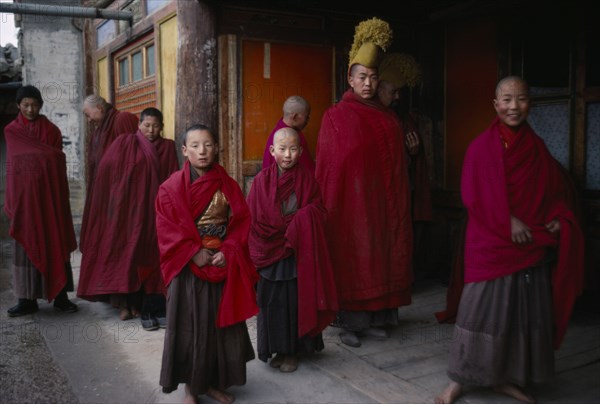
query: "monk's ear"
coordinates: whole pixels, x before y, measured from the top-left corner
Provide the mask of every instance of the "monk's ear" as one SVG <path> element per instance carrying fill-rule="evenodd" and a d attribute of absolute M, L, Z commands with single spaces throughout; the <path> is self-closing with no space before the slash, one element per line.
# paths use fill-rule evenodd
<path fill-rule="evenodd" d="M 298 155 L 299 157 L 301 156 L 303 151 L 303 147 L 301 146 L 300 145 L 298 149 L 299 151 Z"/>
<path fill-rule="evenodd" d="M 496 111 L 497 113 L 498 111 L 498 101 L 497 99 L 493 99 L 493 106 Z"/>
<path fill-rule="evenodd" d="M 275 154 L 275 149 L 274 145 L 270 145 L 269 147 L 269 151 L 272 156 L 276 155 Z"/>

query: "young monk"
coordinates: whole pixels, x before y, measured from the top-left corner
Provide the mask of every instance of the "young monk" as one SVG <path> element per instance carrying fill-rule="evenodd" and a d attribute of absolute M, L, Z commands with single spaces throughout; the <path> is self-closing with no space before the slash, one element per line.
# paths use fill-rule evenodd
<path fill-rule="evenodd" d="M 177 154 L 174 140 L 163 138 L 162 133 L 164 126 L 163 119 L 163 115 L 159 109 L 150 107 L 143 110 L 140 115 L 140 120 L 139 129 L 142 133 L 154 146 L 158 154 L 159 166 L 160 166 L 159 179 L 160 184 L 165 181 L 171 174 L 179 169 Z"/>
<path fill-rule="evenodd" d="M 54 307 L 61 312 L 75 312 L 79 308 L 68 299 L 67 291 L 73 291 L 73 278 L 69 254 L 77 248 L 70 207 L 65 153 L 62 150 L 62 136 L 60 130 L 40 112 L 44 102 L 40 92 L 35 86 L 27 85 L 18 89 L 16 100 L 19 113 L 16 119 L 6 126 L 4 133 L 7 148 L 6 194 L 4 209 L 10 222 L 9 235 L 14 239 L 13 276 L 14 293 L 18 299 L 18 304 L 8 309 L 8 316 L 17 317 L 33 313 L 38 310 L 37 298 L 46 298 L 48 302 L 54 300 Z"/>
<path fill-rule="evenodd" d="M 205 394 L 221 403 L 232 403 L 236 397 L 224 390 L 233 385 L 243 385 L 246 381 L 246 362 L 255 357 L 245 321 L 258 312 L 255 290 L 258 275 L 250 259 L 248 248 L 248 234 L 250 226 L 250 213 L 240 187 L 217 162 L 218 142 L 212 131 L 204 125 L 195 125 L 186 130 L 181 151 L 186 159 L 184 167 L 169 177 L 160 187 L 156 203 L 156 216 L 162 275 L 167 285 L 167 322 L 160 380 L 163 392 L 169 393 L 176 389 L 179 383 L 185 383 L 185 403 L 196 403 L 198 395 Z"/>
<path fill-rule="evenodd" d="M 286 99 L 283 105 L 283 114 L 271 132 L 267 140 L 263 156 L 263 169 L 275 164 L 275 160 L 271 154 L 270 148 L 273 143 L 273 137 L 276 131 L 282 128 L 290 127 L 297 131 L 303 151 L 299 158 L 299 164 L 309 169 L 314 175 L 315 167 L 315 163 L 309 151 L 305 135 L 302 131 L 308 124 L 310 117 L 311 108 L 309 102 L 303 97 L 296 95 L 292 95 Z"/>
<path fill-rule="evenodd" d="M 151 107 L 143 110 L 140 115 L 139 130 L 144 136 L 154 147 L 156 151 L 158 159 L 159 167 L 158 179 L 160 184 L 179 168 L 174 140 L 162 138 L 163 120 L 163 114 L 156 108 Z M 166 328 L 166 301 L 163 293 L 145 293 L 142 302 L 140 319 L 143 329 L 148 331 L 160 328 Z M 158 260 L 156 270 L 152 272 L 152 276 L 146 280 L 145 290 L 164 291 L 164 283 L 158 267 Z M 150 283 L 155 283 L 160 285 L 150 285 Z M 148 220 L 155 221 L 153 217 Z"/>
<path fill-rule="evenodd" d="M 456 320 L 455 337 L 451 347 L 447 374 L 451 380 L 448 386 L 434 401 L 439 404 L 453 403 L 462 393 L 465 385 L 486 386 L 523 402 L 532 403 L 536 400 L 523 389 L 530 383 L 548 382 L 554 375 L 553 348 L 558 349 L 564 337 L 575 298 L 583 288 L 583 236 L 574 214 L 568 182 L 560 165 L 550 154 L 543 141 L 526 122 L 530 106 L 528 83 L 519 77 L 511 76 L 501 80 L 496 87 L 496 97 L 493 102 L 497 116 L 488 129 L 473 140 L 467 151 L 463 166 L 461 192 L 468 214 L 464 255 L 464 286 Z"/>
<path fill-rule="evenodd" d="M 292 128 L 287 127 L 275 131 L 270 152 L 276 164 L 262 170 L 254 179 L 248 198 L 252 221 L 249 241 L 251 257 L 259 272 L 258 299 L 260 310 L 257 319 L 257 349 L 259 359 L 265 362 L 273 353 L 277 356 L 269 364 L 283 372 L 292 372 L 297 369 L 298 354 L 321 351 L 324 347 L 321 331 L 334 319 L 338 308 L 334 279 L 324 234 L 325 210 L 323 206 L 318 185 L 314 179 L 312 170 L 298 163 L 303 150 L 298 133 Z"/>

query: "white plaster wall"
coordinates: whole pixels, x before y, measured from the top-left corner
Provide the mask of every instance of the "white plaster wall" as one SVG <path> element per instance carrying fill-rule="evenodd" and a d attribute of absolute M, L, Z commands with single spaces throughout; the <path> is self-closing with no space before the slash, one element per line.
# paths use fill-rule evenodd
<path fill-rule="evenodd" d="M 82 145 L 84 123 L 81 108 L 83 83 L 82 66 L 83 55 L 82 48 L 82 33 L 73 24 L 71 18 L 30 15 L 23 17 L 22 30 L 22 55 L 24 59 L 23 76 L 23 83 L 34 85 L 41 91 L 44 103 L 41 113 L 45 115 L 60 128 L 63 136 L 63 149 L 66 155 L 68 168 L 68 173 L 70 181 L 81 181 L 84 176 Z"/>

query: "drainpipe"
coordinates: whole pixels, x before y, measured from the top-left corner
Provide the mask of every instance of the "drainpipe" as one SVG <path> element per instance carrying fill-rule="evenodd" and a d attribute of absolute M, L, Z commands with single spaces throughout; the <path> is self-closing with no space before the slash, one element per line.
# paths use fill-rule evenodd
<path fill-rule="evenodd" d="M 111 10 L 89 7 L 65 6 L 60 6 L 48 4 L 34 4 L 12 3 L 0 3 L 0 12 L 6 13 L 39 15 L 50 16 L 58 16 L 76 18 L 83 18 L 127 20 L 131 28 L 133 24 L 133 14 L 131 11 L 115 10 Z"/>

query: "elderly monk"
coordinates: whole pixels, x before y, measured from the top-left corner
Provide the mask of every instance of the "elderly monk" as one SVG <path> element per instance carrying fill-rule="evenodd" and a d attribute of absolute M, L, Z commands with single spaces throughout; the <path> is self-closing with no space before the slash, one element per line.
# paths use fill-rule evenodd
<path fill-rule="evenodd" d="M 137 117 L 129 112 L 119 111 L 111 105 L 103 98 L 97 95 L 89 95 L 84 101 L 82 110 L 89 123 L 96 127 L 92 133 L 86 146 L 86 197 L 82 219 L 80 235 L 80 249 L 83 254 L 81 246 L 85 240 L 87 233 L 89 215 L 90 203 L 93 198 L 93 186 L 97 168 L 104 154 L 113 141 L 121 134 L 128 134 L 137 132 L 138 121 Z"/>

